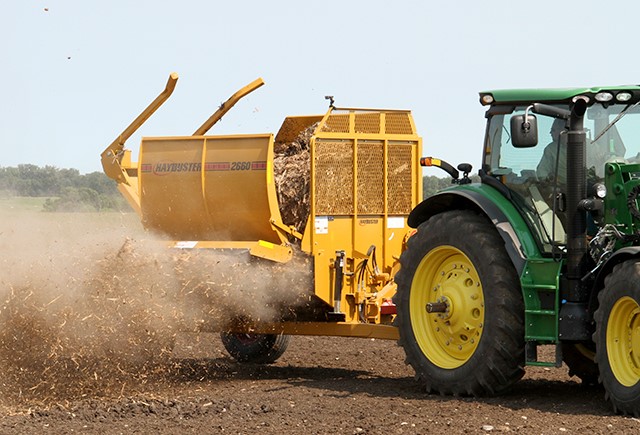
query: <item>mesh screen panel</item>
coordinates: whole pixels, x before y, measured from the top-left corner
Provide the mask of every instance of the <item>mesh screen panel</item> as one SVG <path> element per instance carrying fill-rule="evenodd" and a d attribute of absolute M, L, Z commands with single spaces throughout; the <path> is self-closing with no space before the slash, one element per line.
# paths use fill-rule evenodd
<path fill-rule="evenodd" d="M 411 124 L 409 116 L 407 113 L 398 113 L 390 112 L 386 113 L 385 126 L 385 130 L 386 134 L 413 134 L 413 130 Z"/>
<path fill-rule="evenodd" d="M 354 210 L 353 189 L 353 141 L 346 141 L 316 140 L 314 161 L 315 167 L 315 201 L 316 215 L 352 215 Z"/>
<path fill-rule="evenodd" d="M 384 151 L 382 142 L 359 142 L 357 148 L 357 174 L 358 214 L 384 214 Z"/>
<path fill-rule="evenodd" d="M 407 214 L 411 211 L 412 201 L 412 144 L 388 144 L 388 151 L 387 169 L 388 173 L 388 214 Z"/>
<path fill-rule="evenodd" d="M 380 113 L 359 113 L 355 115 L 355 133 L 363 133 L 376 134 L 380 133 Z"/>
<path fill-rule="evenodd" d="M 333 114 L 328 117 L 326 122 L 322 128 L 322 132 L 328 132 L 349 133 L 349 114 Z"/>

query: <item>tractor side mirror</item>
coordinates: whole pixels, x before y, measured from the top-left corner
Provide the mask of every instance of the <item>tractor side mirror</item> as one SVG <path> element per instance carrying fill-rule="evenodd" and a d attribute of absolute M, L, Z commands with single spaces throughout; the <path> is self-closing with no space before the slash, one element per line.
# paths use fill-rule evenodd
<path fill-rule="evenodd" d="M 524 115 L 516 115 L 511 118 L 510 123 L 510 127 L 513 146 L 517 148 L 527 148 L 536 146 L 538 142 L 538 137 L 537 118 L 533 115 L 525 113 Z"/>

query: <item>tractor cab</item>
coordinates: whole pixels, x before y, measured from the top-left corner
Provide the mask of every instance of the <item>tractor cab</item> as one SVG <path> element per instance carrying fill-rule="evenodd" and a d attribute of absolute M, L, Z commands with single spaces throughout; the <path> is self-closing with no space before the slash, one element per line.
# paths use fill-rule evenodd
<path fill-rule="evenodd" d="M 587 183 L 586 190 L 587 195 L 604 194 L 605 168 L 607 163 L 640 163 L 640 107 L 637 87 L 635 95 L 628 88 L 603 90 L 585 89 L 513 91 L 495 91 L 481 94 L 481 103 L 490 105 L 487 115 L 488 120 L 486 132 L 482 172 L 484 181 L 492 184 L 509 197 L 525 219 L 543 255 L 561 254 L 566 253 L 567 235 L 567 197 L 569 185 L 567 169 L 577 163 L 586 174 Z M 569 120 L 554 116 L 553 109 L 557 109 L 557 113 L 568 113 L 576 97 L 583 98 L 588 105 L 583 119 L 586 138 L 586 148 L 583 163 L 568 162 L 567 155 Z M 595 212 L 588 220 L 588 234 L 594 237 L 597 232 L 595 220 L 599 218 Z M 550 113 L 546 116 L 534 113 L 534 103 L 545 105 Z M 522 137 L 522 121 L 528 122 Z"/>

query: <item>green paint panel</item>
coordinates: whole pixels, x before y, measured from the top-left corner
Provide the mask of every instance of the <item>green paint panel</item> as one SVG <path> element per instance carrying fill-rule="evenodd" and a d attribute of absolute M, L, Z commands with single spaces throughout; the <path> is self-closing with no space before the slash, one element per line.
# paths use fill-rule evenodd
<path fill-rule="evenodd" d="M 559 292 L 559 279 L 562 262 L 557 262 L 551 259 L 528 260 L 521 276 L 521 283 L 525 306 L 525 340 L 546 343 L 557 343 L 558 334 Z"/>
<path fill-rule="evenodd" d="M 605 201 L 605 223 L 616 225 L 619 230 L 626 234 L 633 234 L 640 230 L 640 224 L 632 216 L 629 210 L 627 200 L 632 189 L 640 184 L 640 164 L 630 164 L 608 163 L 605 167 L 605 184 L 608 192 Z"/>
<path fill-rule="evenodd" d="M 570 102 L 572 98 L 578 95 L 583 95 L 592 96 L 602 91 L 610 91 L 615 94 L 615 93 L 623 90 L 627 91 L 636 92 L 640 91 L 640 86 L 600 86 L 602 87 L 580 88 L 555 88 L 533 89 L 511 89 L 493 90 L 480 92 L 481 96 L 489 94 L 493 96 L 496 103 L 525 102 Z"/>
<path fill-rule="evenodd" d="M 471 184 L 463 185 L 453 187 L 446 190 L 451 190 L 455 189 L 459 190 L 474 191 L 486 197 L 491 202 L 506 216 L 519 240 L 521 244 L 522 251 L 527 259 L 538 258 L 542 258 L 537 244 L 526 223 L 519 212 L 510 201 L 494 188 L 485 184 L 480 184 L 475 183 Z"/>

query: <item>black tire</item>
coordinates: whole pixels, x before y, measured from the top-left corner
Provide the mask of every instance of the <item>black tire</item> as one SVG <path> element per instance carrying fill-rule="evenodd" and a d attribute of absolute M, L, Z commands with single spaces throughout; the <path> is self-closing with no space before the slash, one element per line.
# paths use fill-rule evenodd
<path fill-rule="evenodd" d="M 599 371 L 595 360 L 595 352 L 593 342 L 585 343 L 577 343 L 561 342 L 563 360 L 569 369 L 569 376 L 576 376 L 581 379 L 583 385 L 588 386 L 598 386 Z"/>
<path fill-rule="evenodd" d="M 525 348 L 524 337 L 524 307 L 519 278 L 505 250 L 503 242 L 492 223 L 482 216 L 468 210 L 455 210 L 438 214 L 419 226 L 417 233 L 409 239 L 407 249 L 400 257 L 401 268 L 396 277 L 398 288 L 394 301 L 397 306 L 397 324 L 400 336 L 399 342 L 406 354 L 406 362 L 415 369 L 417 379 L 428 391 L 443 394 L 480 396 L 503 393 L 524 375 Z M 427 313 L 423 302 L 438 302 L 429 299 L 437 295 L 447 304 L 450 311 L 443 313 Z"/>
<path fill-rule="evenodd" d="M 599 306 L 595 313 L 596 329 L 593 338 L 596 344 L 596 360 L 600 373 L 600 380 L 605 389 L 605 396 L 612 404 L 615 412 L 640 417 L 640 347 L 640 303 L 640 260 L 628 260 L 614 267 L 612 271 L 605 279 L 604 289 L 598 294 Z"/>
<path fill-rule="evenodd" d="M 275 362 L 284 353 L 288 346 L 290 341 L 290 336 L 281 334 L 261 334 L 241 333 L 221 332 L 220 335 L 222 343 L 229 354 L 238 362 L 242 363 L 269 364 Z"/>

